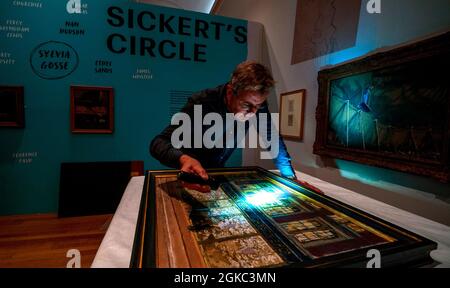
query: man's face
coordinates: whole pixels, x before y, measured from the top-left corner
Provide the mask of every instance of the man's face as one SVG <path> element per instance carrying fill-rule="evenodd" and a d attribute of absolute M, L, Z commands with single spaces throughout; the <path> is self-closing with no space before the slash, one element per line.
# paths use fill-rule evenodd
<path fill-rule="evenodd" d="M 256 113 L 265 103 L 267 99 L 268 94 L 261 94 L 257 92 L 251 91 L 242 91 L 235 95 L 230 84 L 227 89 L 227 107 L 230 112 L 234 113 L 237 120 L 242 121 L 246 121 L 253 117 Z"/>

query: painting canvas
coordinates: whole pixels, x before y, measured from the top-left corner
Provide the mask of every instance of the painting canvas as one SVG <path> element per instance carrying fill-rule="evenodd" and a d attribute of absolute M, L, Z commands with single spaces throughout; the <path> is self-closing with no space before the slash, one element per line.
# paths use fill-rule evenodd
<path fill-rule="evenodd" d="M 316 154 L 335 157 L 434 177 L 443 181 L 449 181 L 449 162 L 450 86 L 447 73 L 443 73 L 450 63 L 450 37 L 448 33 L 438 37 L 383 53 L 330 69 L 321 71 L 319 75 L 320 89 L 319 104 L 317 118 L 318 126 L 315 149 Z"/>
<path fill-rule="evenodd" d="M 0 127 L 11 127 L 20 128 L 24 127 L 24 91 L 23 87 L 11 86 L 0 86 Z"/>
<path fill-rule="evenodd" d="M 295 91 L 281 94 L 280 105 L 280 133 L 285 139 L 303 141 L 304 114 L 305 108 L 305 102 L 306 90 L 299 90 Z"/>
<path fill-rule="evenodd" d="M 394 68 L 387 68 L 331 81 L 328 141 L 327 144 L 363 150 L 391 153 L 395 155 L 408 157 L 412 156 L 431 161 L 438 161 L 442 155 L 448 108 L 448 89 L 447 80 L 443 73 L 435 71 L 435 62 L 426 60 L 400 65 Z"/>
<path fill-rule="evenodd" d="M 387 266 L 409 266 L 422 265 L 431 261 L 428 253 L 436 247 L 436 243 L 328 197 L 308 190 L 294 182 L 257 167 L 212 169 L 208 171 L 221 185 L 210 193 L 203 194 L 188 188 L 176 179 L 178 171 L 148 171 L 143 191 L 131 262 L 131 267 L 190 268 L 255 268 L 278 267 L 365 267 L 367 260 L 366 252 L 370 249 L 379 249 Z"/>
<path fill-rule="evenodd" d="M 113 115 L 113 89 L 108 87 L 98 87 L 76 86 L 71 86 L 71 129 L 73 133 L 90 133 L 109 134 L 113 133 L 114 120 Z"/>

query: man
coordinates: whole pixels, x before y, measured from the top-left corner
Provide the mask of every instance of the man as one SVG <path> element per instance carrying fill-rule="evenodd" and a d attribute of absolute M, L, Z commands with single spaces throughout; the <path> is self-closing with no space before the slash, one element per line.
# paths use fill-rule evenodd
<path fill-rule="evenodd" d="M 194 105 L 201 105 L 203 113 L 217 113 L 225 117 L 226 113 L 233 113 L 238 121 L 247 121 L 256 114 L 256 120 L 259 126 L 260 114 L 265 113 L 270 116 L 267 104 L 268 95 L 275 83 L 268 69 L 262 65 L 254 62 L 247 61 L 239 64 L 233 73 L 230 82 L 213 89 L 205 90 L 192 96 L 181 112 L 185 113 L 192 117 L 194 113 Z M 150 146 L 151 155 L 165 165 L 185 172 L 197 174 L 206 180 L 208 176 L 204 168 L 222 168 L 236 147 L 229 148 L 225 145 L 221 148 L 208 149 L 204 148 L 184 148 L 176 149 L 171 142 L 172 133 L 179 127 L 171 124 L 159 135 L 154 138 Z M 292 179 L 296 179 L 294 170 L 291 165 L 291 160 L 283 140 L 280 135 L 278 155 L 273 160 L 283 176 Z M 237 133 L 234 133 L 234 144 L 237 143 Z M 270 130 L 271 124 L 269 120 L 267 126 Z M 246 133 L 248 130 L 248 125 L 246 125 Z"/>

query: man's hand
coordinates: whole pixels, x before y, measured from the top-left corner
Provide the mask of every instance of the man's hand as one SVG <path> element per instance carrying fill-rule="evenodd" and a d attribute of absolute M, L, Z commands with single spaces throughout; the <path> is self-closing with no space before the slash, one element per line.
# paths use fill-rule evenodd
<path fill-rule="evenodd" d="M 318 188 L 312 185 L 307 182 L 298 180 L 296 180 L 294 181 L 298 183 L 302 186 L 310 190 L 318 193 L 324 195 L 324 192 Z"/>
<path fill-rule="evenodd" d="M 199 161 L 187 155 L 182 155 L 179 160 L 180 164 L 180 170 L 188 173 L 192 173 L 196 174 L 206 180 L 208 179 L 208 175 L 207 173 Z"/>
<path fill-rule="evenodd" d="M 325 195 L 325 193 L 323 191 L 316 187 L 312 185 L 305 181 L 301 181 L 295 177 L 290 180 L 292 180 L 297 183 L 306 188 L 312 191 L 316 192 L 320 194 Z"/>
<path fill-rule="evenodd" d="M 182 155 L 179 160 L 180 164 L 180 170 L 188 173 L 192 173 L 196 174 L 206 180 L 208 179 L 208 175 L 207 173 L 199 161 L 187 155 Z M 182 181 L 182 183 L 183 187 L 194 190 L 204 193 L 209 193 L 212 189 L 207 185 L 193 184 Z"/>

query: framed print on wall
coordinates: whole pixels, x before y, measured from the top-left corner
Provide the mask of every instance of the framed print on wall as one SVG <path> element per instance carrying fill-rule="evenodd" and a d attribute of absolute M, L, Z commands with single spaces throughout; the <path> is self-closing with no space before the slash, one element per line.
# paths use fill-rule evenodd
<path fill-rule="evenodd" d="M 0 86 L 0 127 L 24 128 L 24 88 L 20 86 Z"/>
<path fill-rule="evenodd" d="M 280 103 L 280 135 L 285 139 L 297 141 L 303 141 L 303 136 L 304 118 L 305 104 L 306 90 L 303 89 L 295 91 L 281 94 Z"/>
<path fill-rule="evenodd" d="M 71 86 L 71 129 L 72 133 L 103 134 L 112 134 L 114 126 L 114 117 L 113 88 L 108 87 Z"/>

